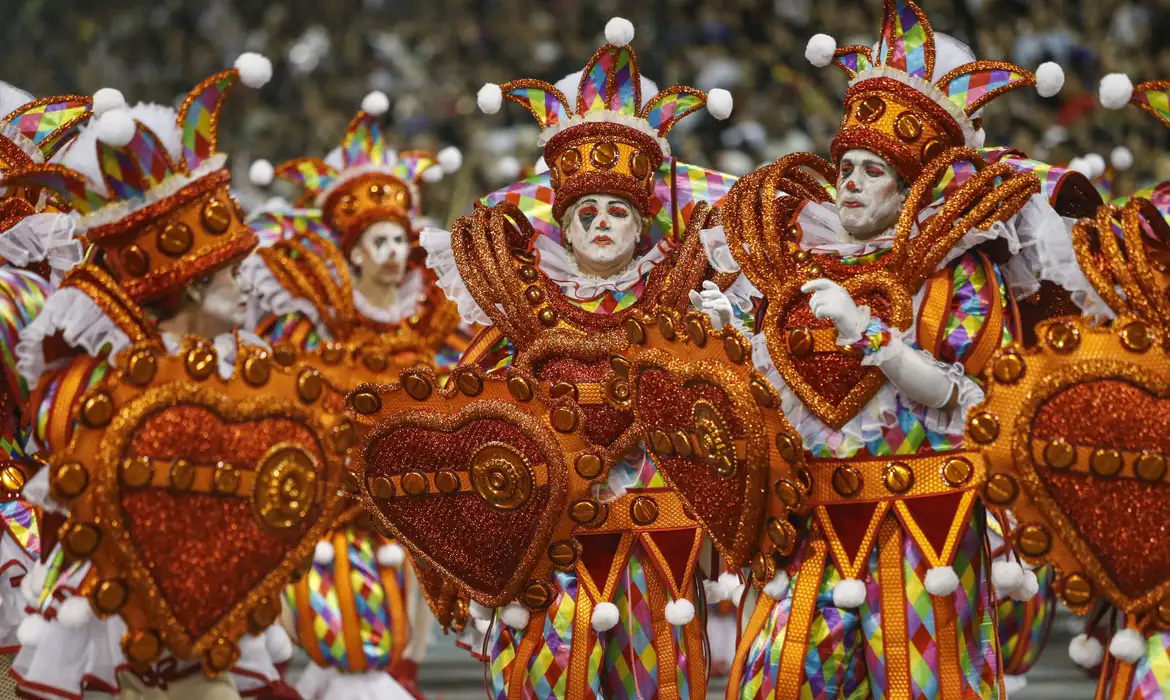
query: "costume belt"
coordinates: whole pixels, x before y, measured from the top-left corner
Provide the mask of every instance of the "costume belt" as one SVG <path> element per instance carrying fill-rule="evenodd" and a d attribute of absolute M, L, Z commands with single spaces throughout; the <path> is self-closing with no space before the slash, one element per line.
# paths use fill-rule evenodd
<path fill-rule="evenodd" d="M 812 484 L 809 498 L 811 505 L 896 501 L 926 496 L 959 493 L 978 488 L 987 479 L 982 458 L 976 450 L 959 450 L 917 455 L 899 455 L 877 458 L 837 459 L 811 459 L 807 465 Z"/>

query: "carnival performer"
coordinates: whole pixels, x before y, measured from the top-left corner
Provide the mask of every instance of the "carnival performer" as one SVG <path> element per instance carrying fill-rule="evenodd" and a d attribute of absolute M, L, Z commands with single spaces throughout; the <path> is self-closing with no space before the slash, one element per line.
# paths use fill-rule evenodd
<path fill-rule="evenodd" d="M 805 539 L 792 558 L 766 561 L 756 585 L 767 584 L 744 633 L 729 682 L 729 697 L 1003 697 L 1002 658 L 996 635 L 994 582 L 1004 588 L 1027 586 L 1021 598 L 1035 593 L 1035 581 L 1014 562 L 993 570 L 986 549 L 986 517 L 977 495 L 982 479 L 977 454 L 964 446 L 964 416 L 983 396 L 981 375 L 992 353 L 1021 334 L 1011 287 L 998 246 L 1012 254 L 1044 237 L 1069 238 L 1067 228 L 1042 195 L 1036 176 L 985 162 L 971 146 L 982 146 L 982 132 L 972 116 L 993 98 L 1013 88 L 1034 84 L 1042 96 L 1055 95 L 1064 81 L 1058 65 L 1044 64 L 1036 75 L 1008 63 L 975 61 L 966 46 L 931 30 L 925 14 L 913 2 L 886 0 L 880 41 L 872 54 L 866 46 L 838 47 L 823 34 L 811 39 L 806 54 L 815 65 L 837 64 L 851 77 L 841 129 L 831 145 L 833 165 L 807 155 L 790 157 L 741 180 L 728 197 L 723 217 L 731 253 L 767 301 L 765 316 L 757 321 L 752 360 L 778 391 L 784 414 L 803 440 L 808 481 L 803 489 L 813 516 L 801 525 Z M 805 166 L 836 185 L 836 200 L 808 177 Z M 1042 265 L 1013 268 L 1013 276 L 1053 277 Z"/>
<path fill-rule="evenodd" d="M 339 147 L 325 159 L 301 158 L 273 168 L 262 160 L 251 166 L 253 183 L 266 186 L 274 175 L 304 188 L 298 203 L 316 208 L 267 211 L 248 220 L 262 241 L 260 250 L 242 263 L 240 277 L 249 297 L 247 326 L 273 345 L 277 352 L 315 353 L 336 382 L 350 389 L 365 381 L 394 381 L 400 369 L 424 362 L 445 374 L 465 350 L 471 331 L 435 284 L 435 274 L 425 267 L 417 234 L 427 222 L 422 213 L 423 186 L 459 169 L 462 155 L 452 147 L 435 154 L 419 150 L 397 152 L 386 144 L 380 119 L 389 107 L 386 95 L 377 91 L 364 98 L 361 111 L 351 122 Z M 362 508 L 354 508 L 318 546 L 311 570 L 285 594 L 289 630 L 314 662 L 296 684 L 304 698 L 390 698 L 404 695 L 399 683 L 417 697 L 417 670 L 425 655 L 433 621 L 420 586 L 401 546 L 375 531 Z"/>
<path fill-rule="evenodd" d="M 81 260 L 82 247 L 73 236 L 74 227 L 71 218 L 48 204 L 38 188 L 8 188 L 0 197 L 0 304 L 3 387 L 3 412 L 0 416 L 0 517 L 4 530 L 0 540 L 0 655 L 0 689 L 15 687 L 7 671 L 19 646 L 16 632 L 26 604 L 20 588 L 34 575 L 41 551 L 43 524 L 35 507 L 18 496 L 25 483 L 38 467 L 25 448 L 28 440 L 28 386 L 16 370 L 15 347 L 21 331 L 35 317 L 60 275 Z M 50 160 L 90 117 L 90 99 L 78 96 L 61 96 L 35 100 L 27 93 L 5 83 L 0 87 L 0 156 L 0 173 Z"/>
<path fill-rule="evenodd" d="M 110 566 L 125 567 L 108 549 L 119 535 L 83 520 L 96 507 L 91 482 L 108 478 L 93 462 L 97 453 L 61 460 L 79 442 L 79 433 L 102 435 L 112 418 L 115 386 L 147 386 L 168 367 L 187 367 L 180 375 L 205 381 L 213 374 L 263 396 L 258 377 L 267 351 L 259 339 L 237 332 L 245 309 L 232 270 L 257 244 L 228 189 L 230 177 L 215 143 L 221 100 L 237 82 L 258 88 L 271 78 L 271 63 L 258 54 L 243 54 L 233 69 L 210 77 L 192 90 L 179 110 L 149 103 L 128 107 L 118 91 L 106 89 L 94 96 L 95 123 L 83 129 L 62 154 L 59 165 L 29 165 L 6 172 L 4 187 L 40 187 L 70 206 L 76 230 L 93 246 L 91 261 L 71 269 L 23 333 L 17 349 L 17 368 L 31 389 L 32 443 L 53 465 L 38 472 L 23 490 L 27 498 L 70 517 L 38 576 L 25 589 L 37 602 L 18 630 L 22 648 L 11 670 L 25 698 L 79 698 L 89 690 L 116 693 L 123 698 L 239 698 L 242 691 L 264 698 L 279 690 L 279 677 L 268 650 L 280 646 L 279 630 L 266 632 L 280 611 L 270 604 L 252 612 L 255 636 L 217 639 L 200 659 L 185 661 L 165 652 L 185 641 L 187 658 L 193 657 L 191 635 L 202 639 L 209 617 L 223 622 L 224 608 L 262 587 L 261 577 L 280 574 L 271 558 L 290 543 L 262 532 L 253 535 L 270 549 L 267 555 L 236 559 L 226 539 L 208 538 L 208 530 L 249 527 L 252 510 L 220 497 L 244 478 L 231 463 L 258 449 L 258 441 L 245 451 L 218 432 L 215 414 L 189 404 L 192 415 L 169 423 L 169 437 L 135 449 L 173 451 L 175 460 L 162 459 L 159 483 L 150 457 L 139 456 L 107 467 L 124 489 L 119 517 L 135 532 L 134 563 L 115 579 Z M 214 477 L 205 481 L 199 458 L 220 454 Z M 216 379 L 196 390 L 170 383 L 157 392 L 211 392 Z M 249 609 L 226 615 L 237 636 Z M 149 442 L 160 437 L 140 426 L 123 426 Z M 148 604 L 139 585 L 145 575 L 155 583 Z M 243 378 L 236 371 L 236 355 L 250 358 Z M 256 435 L 272 429 L 260 418 Z M 237 510 L 248 521 L 232 522 Z"/>
<path fill-rule="evenodd" d="M 623 325 L 633 312 L 661 301 L 685 309 L 689 296 L 710 274 L 699 231 L 708 221 L 708 205 L 722 199 L 733 178 L 677 161 L 665 137 L 679 120 L 705 107 L 717 118 L 727 118 L 732 105 L 729 93 L 676 87 L 662 91 L 641 75 L 630 43 L 634 34 L 632 23 L 616 17 L 606 25 L 606 43 L 580 72 L 554 85 L 535 79 L 483 86 L 476 101 L 485 113 L 496 113 L 505 98 L 528 109 L 543 130 L 541 142 L 548 171 L 483 198 L 472 215 L 457 220 L 453 232 L 425 229 L 420 240 L 441 287 L 457 305 L 464 320 L 490 326 L 474 340 L 464 359 L 494 373 L 532 373 L 545 396 L 573 396 L 581 409 L 583 434 L 611 464 L 608 482 L 558 516 L 576 522 L 574 538 L 581 548 L 561 542 L 546 554 L 557 562 L 551 589 L 542 582 L 496 611 L 473 603 L 470 612 L 479 622 L 490 620 L 483 649 L 490 697 L 703 698 L 707 673 L 703 640 L 702 595 L 695 576 L 703 537 L 641 447 L 629 413 L 603 399 L 602 378 L 609 369 L 611 355 L 625 347 Z M 603 461 L 595 456 L 582 462 L 581 478 L 600 476 Z M 512 556 L 524 540 L 519 536 L 500 540 L 501 556 Z M 520 402 L 533 398 L 527 381 L 513 375 Z M 499 508 L 508 508 L 506 493 L 480 492 Z M 472 580 L 486 572 L 466 569 L 451 574 Z M 462 540 L 453 523 L 449 540 Z M 467 390 L 474 392 L 477 380 L 468 376 Z M 725 289 L 736 277 L 718 278 Z"/>

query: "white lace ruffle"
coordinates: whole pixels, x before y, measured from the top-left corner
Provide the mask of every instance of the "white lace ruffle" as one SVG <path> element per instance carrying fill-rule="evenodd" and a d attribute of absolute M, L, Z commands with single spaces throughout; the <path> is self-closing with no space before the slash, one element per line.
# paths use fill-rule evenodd
<path fill-rule="evenodd" d="M 24 617 L 23 611 L 26 603 L 18 585 L 14 585 L 13 580 L 26 575 L 36 565 L 36 559 L 27 552 L 13 537 L 9 532 L 5 531 L 0 537 L 0 605 L 0 647 L 12 647 L 19 644 L 15 631 Z"/>
<path fill-rule="evenodd" d="M 1074 303 L 1081 308 L 1084 316 L 1107 320 L 1113 319 L 1116 315 L 1101 298 L 1086 278 L 1078 263 L 1076 254 L 1072 244 L 1071 231 L 1077 220 L 1059 216 L 1044 197 L 1036 194 L 1015 219 L 1022 241 L 1026 244 L 1021 255 L 1028 265 L 1030 271 L 1039 279 L 1055 283 L 1069 292 Z"/>
<path fill-rule="evenodd" d="M 718 226 L 701 230 L 699 235 L 709 263 L 719 273 L 735 273 L 740 271 L 740 266 L 734 257 L 727 241 L 724 226 Z"/>
<path fill-rule="evenodd" d="M 27 482 L 21 493 L 22 498 L 26 501 L 49 512 L 64 514 L 69 513 L 67 508 L 52 498 L 48 468 L 42 468 Z M 38 450 L 33 449 L 30 454 Z"/>
<path fill-rule="evenodd" d="M 333 700 L 343 698 L 347 700 L 414 700 L 412 695 L 387 673 L 380 670 L 346 674 L 340 672 L 335 668 L 323 668 L 310 662 L 294 688 L 306 700 Z"/>
<path fill-rule="evenodd" d="M 631 262 L 621 273 L 609 278 L 594 277 L 581 272 L 576 261 L 564 247 L 545 236 L 537 236 L 533 246 L 538 254 L 538 266 L 544 274 L 557 284 L 566 296 L 579 301 L 588 301 L 608 292 L 623 292 L 635 286 L 658 264 L 664 260 L 671 245 L 667 239 L 663 239 L 649 251 Z"/>
<path fill-rule="evenodd" d="M 81 262 L 84 254 L 81 244 L 74 236 L 75 220 L 71 215 L 59 213 L 42 213 L 26 216 L 10 228 L 0 233 L 0 255 L 16 267 L 25 267 L 36 262 L 47 261 L 52 271 L 50 282 L 54 287 L 58 285 L 65 272 Z"/>
<path fill-rule="evenodd" d="M 55 291 L 47 298 L 39 315 L 22 331 L 20 340 L 16 347 L 17 369 L 30 387 L 35 386 L 46 369 L 43 347 L 46 340 L 60 333 L 67 344 L 94 356 L 99 355 L 103 348 L 109 346 L 111 358 L 130 344 L 130 338 L 102 310 L 95 301 L 82 291 L 72 288 L 64 288 Z"/>
<path fill-rule="evenodd" d="M 423 292 L 423 281 L 422 270 L 417 268 L 407 272 L 397 291 L 395 301 L 388 307 L 380 307 L 375 305 L 354 286 L 353 293 L 353 298 L 356 311 L 363 316 L 376 322 L 384 324 L 396 324 L 418 313 L 419 299 Z"/>
<path fill-rule="evenodd" d="M 238 275 L 239 285 L 247 297 L 244 327 L 253 331 L 269 315 L 282 316 L 292 313 L 301 313 L 312 322 L 318 332 L 329 338 L 328 333 L 322 326 L 317 309 L 307 300 L 295 296 L 279 283 L 262 258 L 256 254 L 251 254 L 241 263 Z"/>
<path fill-rule="evenodd" d="M 443 291 L 447 298 L 456 304 L 462 319 L 469 324 L 493 325 L 491 320 L 475 300 L 458 271 L 451 245 L 451 232 L 436 228 L 425 228 L 420 233 L 420 245 L 427 251 L 426 266 L 435 271 L 438 278 L 436 284 Z"/>

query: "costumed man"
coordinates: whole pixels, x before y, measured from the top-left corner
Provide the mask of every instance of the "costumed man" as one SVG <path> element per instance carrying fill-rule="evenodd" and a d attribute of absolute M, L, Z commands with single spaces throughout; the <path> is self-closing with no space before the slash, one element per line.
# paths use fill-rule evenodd
<path fill-rule="evenodd" d="M 932 31 L 923 12 L 913 2 L 886 0 L 877 51 L 855 46 L 840 48 L 827 35 L 814 36 L 806 53 L 816 65 L 836 64 L 851 76 L 842 128 L 832 143 L 833 165 L 809 155 L 792 156 L 741 180 L 728 197 L 723 217 L 731 252 L 768 303 L 752 342 L 754 365 L 774 384 L 784 414 L 799 436 L 805 463 L 799 483 L 777 483 L 779 498 L 808 505 L 812 517 L 797 523 L 805 538 L 792 557 L 768 557 L 753 572 L 763 590 L 740 644 L 729 682 L 729 697 L 1003 697 L 1002 663 L 996 631 L 994 578 L 1002 588 L 1026 586 L 1022 599 L 1036 592 L 1035 576 L 994 576 L 987 554 L 986 516 L 977 496 L 982 480 L 977 454 L 964 446 L 964 416 L 983 396 L 981 375 L 993 351 L 1020 335 L 1017 313 L 1002 264 L 991 258 L 997 245 L 1014 254 L 1038 237 L 1069 235 L 1031 175 L 987 163 L 971 146 L 982 146 L 982 134 L 971 117 L 993 98 L 1013 88 L 1034 84 L 1044 97 L 1057 93 L 1064 79 L 1059 67 L 1048 63 L 1035 74 L 1001 62 L 974 61 L 966 47 Z M 836 185 L 836 201 L 802 169 L 806 166 Z M 1024 267 L 1015 273 L 1045 276 L 1047 269 Z M 727 320 L 714 308 L 705 308 L 720 326 Z M 1030 207 L 1038 218 L 1021 216 Z"/>
<path fill-rule="evenodd" d="M 247 326 L 273 345 L 275 353 L 317 357 L 319 366 L 339 386 L 352 389 L 362 382 L 385 382 L 397 379 L 399 370 L 423 362 L 445 375 L 467 346 L 470 326 L 461 323 L 454 304 L 446 300 L 423 261 L 417 234 L 427 221 L 422 214 L 422 186 L 458 169 L 462 160 L 458 150 L 397 152 L 386 145 L 380 119 L 389 106 L 385 94 L 374 91 L 363 100 L 362 110 L 351 122 L 338 149 L 326 159 L 301 158 L 278 166 L 274 175 L 305 188 L 298 203 L 317 208 L 268 211 L 248 219 L 261 238 L 261 249 L 241 265 L 240 279 L 249 296 Z M 319 545 L 310 572 L 286 592 L 287 626 L 313 661 L 296 686 L 304 698 L 387 698 L 404 695 L 400 684 L 417 696 L 417 674 L 429 641 L 432 616 L 401 546 L 374 530 L 367 514 L 356 506 Z M 250 168 L 254 184 L 267 185 L 275 172 L 266 162 L 259 161 Z"/>
<path fill-rule="evenodd" d="M 496 607 L 471 603 L 471 615 L 484 627 L 488 693 L 493 697 L 688 698 L 706 695 L 701 588 L 695 583 L 702 536 L 643 450 L 622 396 L 601 385 L 613 355 L 626 345 L 622 328 L 633 312 L 658 302 L 685 309 L 689 294 L 710 275 L 699 231 L 708 220 L 708 203 L 720 200 L 733 178 L 676 161 L 665 138 L 676 121 L 706 106 L 719 119 L 730 114 L 730 94 L 677 87 L 661 91 L 639 74 L 630 22 L 617 18 L 606 26 L 607 41 L 579 74 L 562 80 L 565 90 L 536 79 L 482 87 L 477 102 L 484 112 L 496 113 L 505 98 L 524 106 L 540 123 L 547 172 L 487 196 L 449 232 L 429 228 L 420 235 L 429 266 L 466 321 L 491 326 L 476 337 L 448 386 L 439 393 L 427 373 L 405 372 L 400 386 L 359 388 L 349 401 L 374 426 L 364 447 L 363 501 L 409 548 L 423 575 L 457 581 L 464 594 Z M 544 439 L 532 444 L 519 437 L 535 424 L 523 416 L 535 405 L 556 407 Z M 555 448 L 536 461 L 531 449 L 572 435 L 588 442 L 590 452 L 576 456 Z M 533 509 L 567 480 L 585 490 L 539 517 Z M 468 411 L 448 420 L 439 410 L 466 401 Z M 466 505 L 455 523 L 440 514 L 457 502 Z M 445 442 L 449 447 L 409 448 L 421 438 Z M 473 427 L 479 420 L 501 423 L 489 433 Z M 403 421 L 417 421 L 420 429 L 396 433 Z M 479 398 L 504 392 L 508 402 Z M 534 565 L 548 572 L 529 577 Z M 726 289 L 733 276 L 718 278 Z"/>
<path fill-rule="evenodd" d="M 219 112 L 225 96 L 237 82 L 258 88 L 271 77 L 271 63 L 257 54 L 243 54 L 232 69 L 210 77 L 191 90 L 179 110 L 147 103 L 128 108 L 117 91 L 100 90 L 93 109 L 98 122 L 82 130 L 62 155 L 61 165 L 32 165 L 6 173 L 4 187 L 41 187 L 69 203 L 76 227 L 92 246 L 91 261 L 71 269 L 23 333 L 17 349 L 17 368 L 32 390 L 33 442 L 50 463 L 28 482 L 25 496 L 67 516 L 58 543 L 47 557 L 35 610 L 19 627 L 22 648 L 11 670 L 24 697 L 77 698 L 89 690 L 115 693 L 124 698 L 240 698 L 242 693 L 264 697 L 281 691 L 271 652 L 280 646 L 279 593 L 341 506 L 336 495 L 343 458 L 324 447 L 339 411 L 315 370 L 273 367 L 262 341 L 238 332 L 245 306 L 234 278 L 234 268 L 257 244 L 229 190 L 230 176 L 216 147 Z"/>
<path fill-rule="evenodd" d="M 80 261 L 83 249 L 74 236 L 73 220 L 50 204 L 38 188 L 7 188 L 0 199 L 0 316 L 3 320 L 0 342 L 3 375 L 0 426 L 0 521 L 4 525 L 0 543 L 0 655 L 0 689 L 15 687 L 7 672 L 19 644 L 16 633 L 26 605 L 20 589 L 35 580 L 42 542 L 42 522 L 34 506 L 18 497 L 26 481 L 39 467 L 26 450 L 29 423 L 28 386 L 16 369 L 15 348 L 21 331 L 36 316 L 52 288 L 65 271 Z M 0 173 L 50 160 L 90 117 L 90 99 L 82 96 L 60 96 L 35 100 L 27 93 L 5 83 L 0 87 L 0 158 Z"/>

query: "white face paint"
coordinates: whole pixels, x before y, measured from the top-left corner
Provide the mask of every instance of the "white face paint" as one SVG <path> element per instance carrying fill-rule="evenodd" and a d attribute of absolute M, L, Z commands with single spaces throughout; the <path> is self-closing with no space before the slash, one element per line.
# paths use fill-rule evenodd
<path fill-rule="evenodd" d="M 630 264 L 642 233 L 642 217 L 627 199 L 609 195 L 585 195 L 570 207 L 562 224 L 567 240 L 580 270 L 588 275 L 605 278 L 611 277 L 621 272 Z"/>
<path fill-rule="evenodd" d="M 854 149 L 846 152 L 839 163 L 836 206 L 842 226 L 851 237 L 861 240 L 870 239 L 894 227 L 907 194 L 901 185 L 896 171 L 881 157 L 867 150 Z"/>
<path fill-rule="evenodd" d="M 243 325 L 245 318 L 246 298 L 237 282 L 234 268 L 224 267 L 212 274 L 201 296 L 200 308 L 203 315 L 217 324 L 222 324 L 234 329 Z"/>
<path fill-rule="evenodd" d="M 351 261 L 360 268 L 362 278 L 371 277 L 380 285 L 397 287 L 404 277 L 410 248 L 405 227 L 395 221 L 378 221 L 366 228 L 361 235 L 357 244 L 351 253 Z"/>

